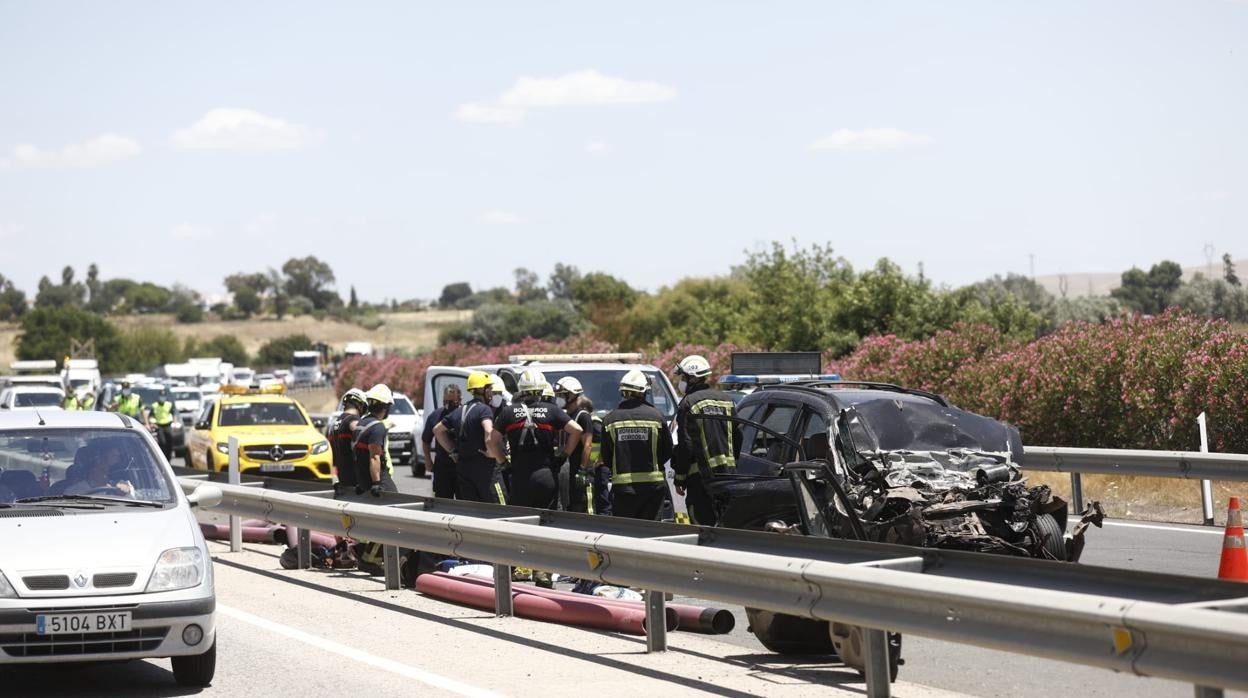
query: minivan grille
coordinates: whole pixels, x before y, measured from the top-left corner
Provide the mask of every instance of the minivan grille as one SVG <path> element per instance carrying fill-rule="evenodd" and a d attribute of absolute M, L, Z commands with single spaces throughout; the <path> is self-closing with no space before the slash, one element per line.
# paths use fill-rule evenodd
<path fill-rule="evenodd" d="M 101 655 L 151 651 L 159 647 L 168 633 L 169 627 L 135 628 L 127 632 L 44 635 L 25 633 L 0 635 L 0 650 L 13 657 L 37 657 L 75 655 Z"/>
<path fill-rule="evenodd" d="M 69 577 L 66 575 L 40 575 L 38 576 L 29 576 L 23 577 L 23 582 L 27 588 L 32 591 L 46 591 L 65 590 L 69 588 Z"/>
<path fill-rule="evenodd" d="M 137 577 L 136 573 L 103 573 L 94 575 L 93 580 L 93 587 L 100 588 L 127 587 L 133 585 Z"/>

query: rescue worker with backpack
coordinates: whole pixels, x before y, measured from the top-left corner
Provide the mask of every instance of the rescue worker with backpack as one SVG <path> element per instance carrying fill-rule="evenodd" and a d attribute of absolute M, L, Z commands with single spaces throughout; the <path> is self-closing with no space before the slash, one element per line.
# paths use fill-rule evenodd
<path fill-rule="evenodd" d="M 672 456 L 673 438 L 658 410 L 644 400 L 650 383 L 644 373 L 635 369 L 628 371 L 622 378 L 619 386 L 622 402 L 603 419 L 604 434 L 601 444 L 600 461 L 612 470 L 612 512 L 613 516 L 648 520 L 656 520 L 666 497 L 664 465 Z"/>
<path fill-rule="evenodd" d="M 365 393 L 358 388 L 351 388 L 345 392 L 342 398 L 342 412 L 335 418 L 328 431 L 335 478 L 334 490 L 336 496 L 341 493 L 354 490 L 357 484 L 355 464 L 355 452 L 353 444 L 354 429 L 367 407 L 367 399 Z"/>
<path fill-rule="evenodd" d="M 491 436 L 494 429 L 493 385 L 490 374 L 478 370 L 467 377 L 467 390 L 473 396 L 469 402 L 448 413 L 434 429 L 434 437 L 450 455 L 456 471 L 457 493 L 459 498 L 471 501 L 506 504 L 506 494 L 495 466 L 506 461 L 505 454 L 493 450 Z"/>
<path fill-rule="evenodd" d="M 156 436 L 159 446 L 167 461 L 173 456 L 173 424 L 176 417 L 174 404 L 170 399 L 168 389 L 161 391 L 159 398 L 151 406 L 148 413 L 148 427 Z"/>
<path fill-rule="evenodd" d="M 585 394 L 581 382 L 573 376 L 565 376 L 558 381 L 554 387 L 557 405 L 564 409 L 583 431 L 575 439 L 565 434 L 561 436 L 561 446 L 569 453 L 565 462 L 560 464 L 559 480 L 561 489 L 562 504 L 566 510 L 601 515 L 611 515 L 609 487 L 610 489 L 611 471 L 609 467 L 596 463 L 593 457 L 593 441 L 602 434 L 601 419 L 594 416 L 594 404 Z"/>
<path fill-rule="evenodd" d="M 709 362 L 701 355 L 690 355 L 679 362 L 675 370 L 679 381 L 678 387 L 684 396 L 677 408 L 675 420 L 681 439 L 674 449 L 672 467 L 675 472 L 674 483 L 677 494 L 685 496 L 692 523 L 714 527 L 718 519 L 709 484 L 716 475 L 735 471 L 735 430 L 730 420 L 734 413 L 735 404 L 727 394 L 712 388 L 710 383 L 711 369 Z"/>
<path fill-rule="evenodd" d="M 385 422 L 394 403 L 393 392 L 384 384 L 377 384 L 365 392 L 366 414 L 357 421 L 353 429 L 352 444 L 356 479 L 354 490 L 357 495 L 368 492 L 374 497 L 380 497 L 382 492 L 399 492 L 393 480 L 393 465 L 390 460 L 388 444 L 388 428 Z"/>
<path fill-rule="evenodd" d="M 529 368 L 519 374 L 516 400 L 503 408 L 490 438 L 494 452 L 502 452 L 504 439 L 507 445 L 512 469 L 509 504 L 553 510 L 557 502 L 556 465 L 555 451 L 562 433 L 567 435 L 564 456 L 578 443 L 583 430 L 562 408 L 545 400 L 542 394 L 547 385 L 544 377 L 538 370 Z"/>

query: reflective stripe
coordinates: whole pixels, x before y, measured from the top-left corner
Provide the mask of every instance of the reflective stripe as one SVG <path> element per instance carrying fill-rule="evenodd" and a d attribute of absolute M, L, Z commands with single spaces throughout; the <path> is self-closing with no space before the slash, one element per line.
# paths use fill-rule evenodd
<path fill-rule="evenodd" d="M 153 404 L 151 410 L 153 421 L 159 426 L 166 426 L 172 423 L 173 419 L 173 407 L 172 403 L 162 403 L 158 402 Z"/>
<path fill-rule="evenodd" d="M 133 393 L 128 397 L 123 396 L 119 401 L 118 408 L 118 412 L 125 415 L 136 418 L 140 415 L 142 410 L 141 399 L 139 395 Z"/>
<path fill-rule="evenodd" d="M 729 453 L 712 455 L 709 446 L 706 435 L 708 423 L 721 424 L 713 420 L 695 420 L 702 448 L 702 454 L 706 461 L 706 465 L 710 470 L 735 468 L 735 460 L 731 452 L 731 423 L 722 423 L 727 431 L 727 440 L 729 444 Z M 696 402 L 690 407 L 690 413 L 695 415 L 712 414 L 721 414 L 728 417 L 733 417 L 735 405 L 730 401 L 708 399 Z M 694 462 L 693 467 L 695 472 L 700 471 L 702 463 Z M 707 412 L 706 407 L 713 407 L 719 410 L 714 412 Z"/>
<path fill-rule="evenodd" d="M 663 428 L 661 423 L 651 420 L 621 420 L 607 424 L 606 429 L 608 436 L 614 444 L 614 453 L 612 482 L 618 484 L 661 482 L 665 480 L 658 457 L 658 450 L 659 430 Z M 625 472 L 619 472 L 620 450 L 618 432 L 622 429 L 646 429 L 649 433 L 648 439 L 651 451 L 650 466 L 645 470 L 632 470 Z"/>
<path fill-rule="evenodd" d="M 656 471 L 617 473 L 613 475 L 612 480 L 613 484 L 657 483 L 665 481 L 664 473 Z"/>
<path fill-rule="evenodd" d="M 501 485 L 496 479 L 493 484 L 499 504 L 506 505 L 506 498 Z"/>

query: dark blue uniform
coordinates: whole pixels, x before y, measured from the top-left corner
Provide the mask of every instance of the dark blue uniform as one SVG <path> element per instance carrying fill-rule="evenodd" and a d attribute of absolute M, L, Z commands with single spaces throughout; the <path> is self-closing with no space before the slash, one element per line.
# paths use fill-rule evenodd
<path fill-rule="evenodd" d="M 442 422 L 449 413 L 458 407 L 451 409 L 444 405 L 431 413 L 425 423 L 421 438 L 423 442 L 432 444 L 432 454 L 433 462 L 426 464 L 433 476 L 433 492 L 435 497 L 446 498 L 455 498 L 457 494 L 456 471 L 455 465 L 446 451 L 436 439 L 433 433 L 435 426 Z"/>
<path fill-rule="evenodd" d="M 494 412 L 489 405 L 475 399 L 450 412 L 441 421 L 455 444 L 458 461 L 456 465 L 456 485 L 459 498 L 472 501 L 506 504 L 506 496 L 501 480 L 496 476 L 495 463 L 485 452 L 485 433 L 483 424 L 485 420 L 493 420 Z"/>

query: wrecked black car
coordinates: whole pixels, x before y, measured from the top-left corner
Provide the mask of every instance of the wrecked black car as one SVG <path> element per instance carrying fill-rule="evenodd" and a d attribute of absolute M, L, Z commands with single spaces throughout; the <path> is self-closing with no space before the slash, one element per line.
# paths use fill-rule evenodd
<path fill-rule="evenodd" d="M 1098 503 L 1091 506 L 1071 535 L 1067 535 L 1068 504 L 1043 485 L 1030 486 L 1012 458 L 1023 451 L 1017 428 L 952 406 L 938 395 L 886 384 L 839 381 L 811 381 L 765 386 L 742 399 L 731 421 L 737 446 L 736 473 L 716 476 L 709 484 L 721 526 L 1074 562 L 1082 552 L 1084 531 L 1102 517 Z M 771 650 L 786 653 L 838 653 L 847 664 L 853 665 L 851 628 L 750 610 L 751 631 Z"/>

